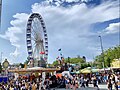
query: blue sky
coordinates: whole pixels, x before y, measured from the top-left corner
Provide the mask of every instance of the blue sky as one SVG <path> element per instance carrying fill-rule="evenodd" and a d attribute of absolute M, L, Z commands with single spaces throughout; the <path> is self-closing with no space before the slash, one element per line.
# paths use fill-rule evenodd
<path fill-rule="evenodd" d="M 25 38 L 25 33 L 27 20 L 31 13 L 36 12 L 41 14 L 45 22 L 47 30 L 49 43 L 49 51 L 48 62 L 52 63 L 59 54 L 58 49 L 61 48 L 63 53 L 64 57 L 75 57 L 78 55 L 82 56 L 86 56 L 86 57 L 88 61 L 92 60 L 95 56 L 100 54 L 101 53 L 100 44 L 99 40 L 98 35 L 101 35 L 103 39 L 103 45 L 104 49 L 107 49 L 118 45 L 118 34 L 120 23 L 119 25 L 120 20 L 119 15 L 119 0 L 11 0 L 13 1 L 7 0 L 3 0 L 2 11 L 2 24 L 0 32 L 0 52 L 3 52 L 3 59 L 8 58 L 11 64 L 12 63 L 23 62 L 26 60 L 27 56 L 27 52 Z"/>

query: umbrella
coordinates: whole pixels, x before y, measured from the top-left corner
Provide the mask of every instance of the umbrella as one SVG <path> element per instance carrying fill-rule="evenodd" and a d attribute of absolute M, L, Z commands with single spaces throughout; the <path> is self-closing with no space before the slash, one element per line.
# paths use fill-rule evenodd
<path fill-rule="evenodd" d="M 77 74 L 78 74 L 81 72 L 79 71 L 74 72 Z"/>
<path fill-rule="evenodd" d="M 82 68 L 81 73 L 90 73 L 93 72 L 89 69 L 83 69 Z"/>
<path fill-rule="evenodd" d="M 95 73 L 101 71 L 98 69 L 92 69 L 92 72 Z"/>

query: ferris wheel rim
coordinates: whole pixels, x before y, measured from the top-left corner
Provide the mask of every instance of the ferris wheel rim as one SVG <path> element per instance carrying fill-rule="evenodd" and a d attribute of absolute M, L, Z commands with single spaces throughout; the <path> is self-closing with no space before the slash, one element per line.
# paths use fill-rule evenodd
<path fill-rule="evenodd" d="M 40 23 L 42 28 L 43 34 L 44 38 L 43 36 L 44 42 L 45 54 L 45 58 L 43 58 L 47 60 L 48 56 L 48 39 L 46 29 L 45 24 L 40 14 L 38 13 L 34 13 L 32 14 L 31 14 L 28 20 L 27 25 L 26 35 L 27 49 L 28 53 L 28 57 L 33 58 L 34 58 L 33 55 L 33 48 L 31 38 L 32 40 L 31 36 L 32 32 L 31 30 L 32 26 L 32 21 L 35 19 L 33 18 L 37 18 L 38 19 Z"/>

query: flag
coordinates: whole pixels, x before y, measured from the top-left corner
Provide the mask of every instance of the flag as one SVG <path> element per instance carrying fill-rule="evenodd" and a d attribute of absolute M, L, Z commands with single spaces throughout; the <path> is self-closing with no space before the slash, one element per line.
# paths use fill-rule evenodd
<path fill-rule="evenodd" d="M 60 49 L 57 50 L 60 51 L 61 51 L 61 47 Z"/>
<path fill-rule="evenodd" d="M 59 55 L 58 57 L 55 59 L 59 59 Z"/>

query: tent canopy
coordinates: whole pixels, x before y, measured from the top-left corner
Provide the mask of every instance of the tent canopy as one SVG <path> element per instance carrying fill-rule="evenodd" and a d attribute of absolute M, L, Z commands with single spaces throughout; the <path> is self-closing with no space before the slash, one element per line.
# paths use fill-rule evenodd
<path fill-rule="evenodd" d="M 85 69 L 87 68 L 83 69 L 82 68 L 81 73 L 91 73 L 91 70 L 89 69 Z"/>
<path fill-rule="evenodd" d="M 98 69 L 93 69 L 90 67 L 86 68 L 85 68 L 80 71 L 82 73 L 95 73 L 101 71 Z"/>
<path fill-rule="evenodd" d="M 95 73 L 100 71 L 100 69 L 92 69 L 92 72 Z"/>

